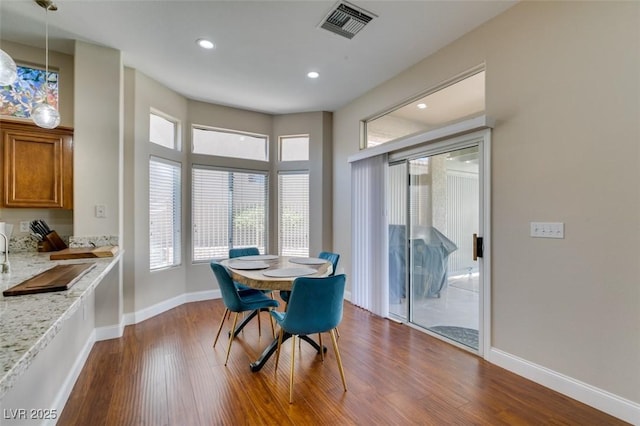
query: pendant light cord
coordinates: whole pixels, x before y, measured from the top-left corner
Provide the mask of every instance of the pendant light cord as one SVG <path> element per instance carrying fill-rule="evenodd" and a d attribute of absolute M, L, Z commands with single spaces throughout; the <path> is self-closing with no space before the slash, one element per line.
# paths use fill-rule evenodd
<path fill-rule="evenodd" d="M 48 68 L 48 13 L 49 5 L 45 9 L 45 98 L 44 102 L 48 105 L 48 75 L 49 77 Z"/>

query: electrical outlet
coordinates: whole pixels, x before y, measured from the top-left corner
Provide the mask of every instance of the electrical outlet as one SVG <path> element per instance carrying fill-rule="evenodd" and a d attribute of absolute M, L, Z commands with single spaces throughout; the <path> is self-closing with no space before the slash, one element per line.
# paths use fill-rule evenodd
<path fill-rule="evenodd" d="M 30 232 L 30 226 L 29 228 L 30 222 L 28 221 L 20 221 L 20 232 Z"/>
<path fill-rule="evenodd" d="M 564 223 L 537 222 L 530 222 L 530 236 L 540 238 L 549 238 L 564 239 Z"/>
<path fill-rule="evenodd" d="M 98 218 L 106 218 L 106 205 L 98 204 L 96 205 L 95 206 L 95 217 Z"/>

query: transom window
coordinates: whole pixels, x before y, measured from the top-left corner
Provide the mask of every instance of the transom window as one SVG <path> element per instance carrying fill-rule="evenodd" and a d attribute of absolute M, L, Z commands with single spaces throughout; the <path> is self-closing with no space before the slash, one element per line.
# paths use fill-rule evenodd
<path fill-rule="evenodd" d="M 149 118 L 149 136 L 150 142 L 163 146 L 170 149 L 179 149 L 177 135 L 178 126 L 177 122 L 155 112 L 151 112 Z"/>
<path fill-rule="evenodd" d="M 421 95 L 413 100 L 385 113 L 372 118 L 363 122 L 364 131 L 362 139 L 361 148 L 368 148 L 414 134 L 420 133 L 479 115 L 485 111 L 485 70 L 469 74 L 465 77 L 456 79 L 429 93 Z"/>
<path fill-rule="evenodd" d="M 192 131 L 192 153 L 199 154 L 263 161 L 268 161 L 268 137 L 265 135 L 259 135 L 228 130 L 193 126 Z"/>
<path fill-rule="evenodd" d="M 300 135 L 298 136 L 282 136 L 279 138 L 280 142 L 280 161 L 309 161 L 309 135 Z"/>

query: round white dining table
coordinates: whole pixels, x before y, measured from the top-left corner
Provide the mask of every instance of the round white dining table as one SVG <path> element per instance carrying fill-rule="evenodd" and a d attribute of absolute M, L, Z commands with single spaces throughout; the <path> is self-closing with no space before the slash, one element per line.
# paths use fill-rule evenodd
<path fill-rule="evenodd" d="M 226 259 L 220 262 L 228 269 L 233 280 L 240 283 L 256 289 L 267 290 L 291 290 L 294 280 L 300 276 L 311 277 L 327 277 L 333 272 L 332 263 L 325 260 L 321 263 L 314 258 L 308 258 L 289 256 L 256 255 Z M 236 269 L 234 265 L 241 266 Z M 295 274 L 298 270 L 300 275 Z M 311 269 L 316 271 L 311 273 Z"/>
<path fill-rule="evenodd" d="M 319 262 L 324 259 L 287 256 L 255 255 L 222 260 L 220 263 L 226 267 L 234 281 L 256 289 L 265 290 L 280 290 L 291 291 L 294 280 L 300 276 L 320 278 L 328 276 L 334 271 L 331 261 Z M 250 363 L 251 371 L 256 372 L 260 370 L 271 356 L 275 353 L 277 347 L 278 339 L 276 338 L 266 347 L 256 361 Z M 318 351 L 326 352 L 326 347 L 320 345 L 307 336 L 300 336 L 300 338 L 308 343 Z M 233 331 L 236 336 L 240 331 L 258 312 L 254 311 L 242 321 L 240 325 Z M 283 333 L 283 341 L 292 336 L 288 333 Z"/>

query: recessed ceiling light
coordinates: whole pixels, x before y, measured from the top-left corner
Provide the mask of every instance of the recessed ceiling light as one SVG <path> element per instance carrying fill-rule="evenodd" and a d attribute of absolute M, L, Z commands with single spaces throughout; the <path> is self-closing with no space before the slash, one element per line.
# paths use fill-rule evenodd
<path fill-rule="evenodd" d="M 307 74 L 308 79 L 309 78 L 310 78 L 314 79 L 319 77 L 319 73 L 314 71 L 312 71 Z"/>
<path fill-rule="evenodd" d="M 420 109 L 426 109 L 427 107 L 428 106 L 424 103 L 421 103 L 416 106 Z"/>
<path fill-rule="evenodd" d="M 205 49 L 212 49 L 215 47 L 214 43 L 206 39 L 199 39 L 195 41 L 199 46 Z"/>

